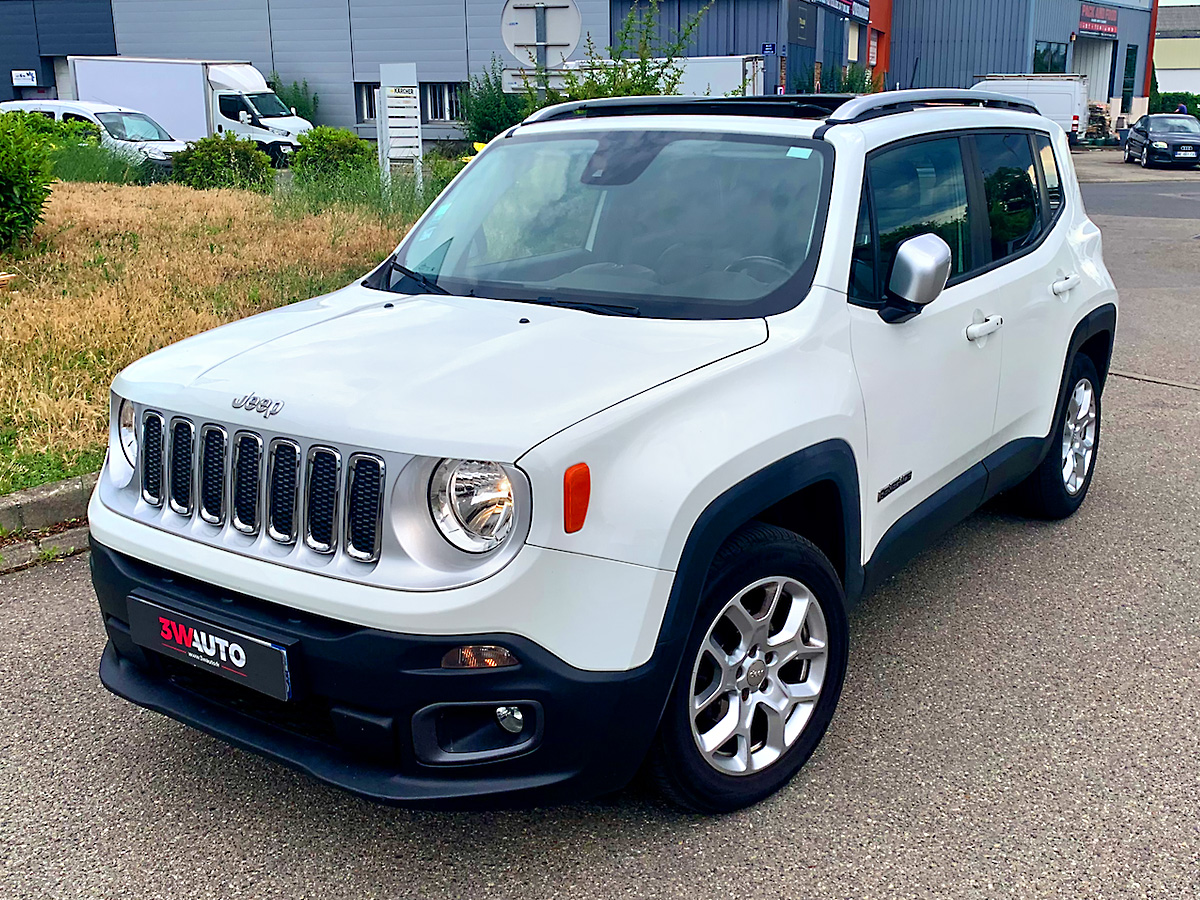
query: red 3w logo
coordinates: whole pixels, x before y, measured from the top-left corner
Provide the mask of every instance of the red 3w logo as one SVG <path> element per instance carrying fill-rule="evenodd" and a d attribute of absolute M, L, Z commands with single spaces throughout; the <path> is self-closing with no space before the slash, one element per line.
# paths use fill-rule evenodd
<path fill-rule="evenodd" d="M 246 665 L 246 656 L 244 650 L 239 644 L 205 632 L 199 629 L 183 625 L 161 615 L 158 620 L 161 626 L 160 635 L 164 641 L 175 644 L 180 647 L 194 650 L 213 660 L 227 661 L 240 668 Z"/>

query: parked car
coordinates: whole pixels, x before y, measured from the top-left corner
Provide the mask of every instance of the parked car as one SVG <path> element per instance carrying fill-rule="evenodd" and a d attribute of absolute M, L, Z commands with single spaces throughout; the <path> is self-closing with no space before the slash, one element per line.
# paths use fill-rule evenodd
<path fill-rule="evenodd" d="M 89 123 L 97 127 L 101 141 L 105 146 L 128 153 L 136 158 L 145 159 L 163 168 L 169 168 L 173 154 L 185 148 L 186 144 L 175 139 L 160 125 L 145 113 L 113 105 L 83 101 L 51 100 L 10 100 L 0 103 L 0 113 L 11 110 L 21 110 L 38 113 L 62 121 L 77 121 Z"/>
<path fill-rule="evenodd" d="M 1001 93 L 1026 99 L 1033 103 L 1041 114 L 1052 120 L 1066 131 L 1072 145 L 1076 142 L 1082 129 L 1086 130 L 1088 119 L 1088 84 L 1086 75 L 1076 74 L 1018 74 L 989 74 L 971 88 L 976 90 Z"/>
<path fill-rule="evenodd" d="M 298 137 L 313 126 L 287 107 L 270 88 L 261 73 L 250 63 L 109 56 L 70 56 L 68 59 L 77 96 L 89 100 L 134 106 L 149 112 L 169 127 L 172 133 L 185 142 L 229 132 L 255 141 L 279 166 L 298 148 Z"/>
<path fill-rule="evenodd" d="M 112 385 L 110 452 L 89 508 L 93 578 L 108 636 L 99 676 L 117 695 L 363 795 L 388 802 L 434 805 L 560 801 L 618 789 L 645 763 L 667 796 L 692 810 L 727 811 L 758 801 L 785 784 L 817 747 L 835 711 L 848 661 L 847 608 L 989 498 L 1008 490 L 1032 517 L 1065 518 L 1083 503 L 1094 473 L 1118 302 L 1095 225 L 1086 217 L 1064 130 L 1020 100 L 973 91 L 931 90 L 861 96 L 825 117 L 803 98 L 629 98 L 568 103 L 539 111 L 478 154 L 374 273 L 336 293 L 246 319 L 157 352 L 121 371 Z"/>
<path fill-rule="evenodd" d="M 1191 167 L 1197 165 L 1200 148 L 1200 120 L 1193 116 L 1182 114 L 1156 114 L 1144 116 L 1138 120 L 1129 131 L 1124 148 L 1124 162 L 1137 161 L 1144 169 L 1158 164 Z"/>

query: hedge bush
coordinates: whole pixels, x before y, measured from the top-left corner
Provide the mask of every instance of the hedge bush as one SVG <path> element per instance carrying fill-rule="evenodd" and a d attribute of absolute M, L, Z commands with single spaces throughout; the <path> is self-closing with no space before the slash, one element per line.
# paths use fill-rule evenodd
<path fill-rule="evenodd" d="M 1149 113 L 1173 113 L 1181 102 L 1188 107 L 1188 114 L 1195 116 L 1200 116 L 1200 94 L 1184 92 L 1153 93 L 1150 100 Z"/>
<path fill-rule="evenodd" d="M 173 179 L 180 183 L 197 189 L 236 188 L 268 193 L 274 185 L 274 171 L 270 157 L 258 148 L 253 140 L 239 138 L 235 133 L 227 131 L 222 135 L 202 139 L 189 143 L 186 149 L 175 154 L 173 158 Z"/>
<path fill-rule="evenodd" d="M 27 126 L 25 117 L 3 114 L 0 118 L 0 251 L 13 249 L 29 240 L 43 216 L 44 207 L 50 193 L 51 175 L 47 142 Z"/>
<path fill-rule="evenodd" d="M 374 146 L 346 129 L 327 126 L 318 126 L 298 136 L 300 148 L 292 155 L 291 166 L 297 179 L 310 181 L 331 176 L 337 173 L 349 170 L 367 170 L 377 165 L 376 152 Z"/>
<path fill-rule="evenodd" d="M 97 147 L 100 143 L 100 132 L 97 126 L 89 122 L 75 121 L 62 122 L 39 113 L 16 110 L 3 114 L 20 120 L 28 131 L 34 134 L 50 149 L 59 149 L 63 147 L 84 144 Z"/>

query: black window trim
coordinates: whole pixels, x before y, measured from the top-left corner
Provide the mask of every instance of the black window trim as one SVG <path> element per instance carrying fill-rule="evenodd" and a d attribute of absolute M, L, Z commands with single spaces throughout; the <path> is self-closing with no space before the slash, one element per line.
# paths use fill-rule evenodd
<path fill-rule="evenodd" d="M 1053 135 L 1040 129 L 1003 127 L 963 128 L 907 137 L 873 148 L 865 157 L 862 190 L 868 190 L 868 205 L 874 249 L 876 301 L 850 299 L 848 282 L 846 294 L 849 303 L 859 307 L 877 310 L 885 305 L 886 283 L 878 250 L 878 232 L 873 200 L 869 187 L 869 163 L 874 156 L 906 145 L 956 137 L 960 143 L 967 193 L 968 219 L 972 233 L 972 252 L 980 259 L 984 251 L 990 252 L 990 223 L 987 217 L 983 181 L 974 137 L 981 134 L 998 133 L 1008 134 L 1021 133 L 1026 135 L 1033 158 L 1043 216 L 1045 223 L 1037 240 L 1017 253 L 950 277 L 946 288 L 953 287 L 1016 261 L 1036 251 L 1056 227 L 1067 206 L 1067 196 Z M 1058 210 L 1049 215 L 1049 201 L 1041 159 L 1034 137 L 1040 135 L 1048 138 L 1058 172 L 1063 198 Z"/>

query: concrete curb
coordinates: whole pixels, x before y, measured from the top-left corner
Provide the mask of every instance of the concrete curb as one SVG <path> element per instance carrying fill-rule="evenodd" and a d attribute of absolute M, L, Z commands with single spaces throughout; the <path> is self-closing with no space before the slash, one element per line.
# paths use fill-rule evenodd
<path fill-rule="evenodd" d="M 56 482 L 0 496 L 0 528 L 5 532 L 23 531 L 28 532 L 41 531 L 70 520 L 83 518 L 86 514 L 88 502 L 99 473 L 90 473 Z"/>
<path fill-rule="evenodd" d="M 0 575 L 26 568 L 36 564 L 66 557 L 87 549 L 89 529 L 86 525 L 80 525 L 55 534 L 0 546 Z"/>

